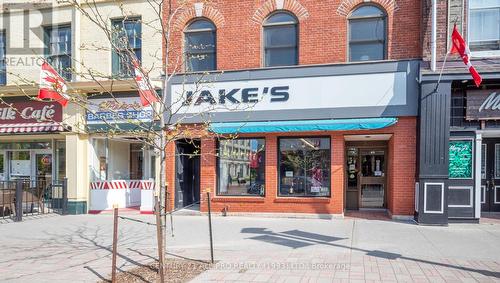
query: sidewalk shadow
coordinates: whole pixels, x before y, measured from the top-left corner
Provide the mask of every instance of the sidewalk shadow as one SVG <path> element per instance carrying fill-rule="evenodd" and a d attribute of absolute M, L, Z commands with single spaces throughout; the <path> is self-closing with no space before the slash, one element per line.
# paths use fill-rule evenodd
<path fill-rule="evenodd" d="M 303 248 L 308 246 L 319 245 L 324 245 L 362 252 L 369 256 L 391 260 L 395 260 L 399 259 L 434 265 L 465 271 L 478 273 L 490 277 L 500 278 L 500 271 L 493 271 L 478 269 L 462 266 L 416 258 L 408 257 L 401 254 L 388 252 L 379 250 L 371 250 L 354 247 L 336 243 L 336 241 L 347 239 L 333 236 L 325 235 L 298 230 L 298 229 L 281 232 L 274 232 L 267 228 L 259 228 L 254 227 L 250 228 L 243 228 L 240 233 L 255 235 L 247 239 L 249 239 L 284 246 L 295 249 Z"/>

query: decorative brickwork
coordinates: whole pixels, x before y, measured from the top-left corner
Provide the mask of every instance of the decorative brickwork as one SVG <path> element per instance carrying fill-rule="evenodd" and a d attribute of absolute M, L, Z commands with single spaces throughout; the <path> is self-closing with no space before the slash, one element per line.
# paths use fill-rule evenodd
<path fill-rule="evenodd" d="M 257 9 L 252 17 L 252 21 L 257 24 L 261 25 L 266 17 L 271 13 L 277 10 L 286 10 L 291 12 L 298 18 L 299 22 L 307 18 L 309 14 L 306 8 L 300 4 L 300 2 L 296 0 L 267 0 Z"/>
<path fill-rule="evenodd" d="M 261 0 L 257 1 L 243 0 L 236 1 L 220 0 L 214 0 L 203 5 L 203 14 L 210 6 L 223 16 L 223 26 L 218 25 L 222 20 L 216 20 L 209 16 L 217 24 L 217 60 L 217 70 L 230 70 L 260 68 L 263 63 L 262 40 L 262 30 L 261 23 L 264 18 L 282 5 L 283 9 L 290 10 L 301 20 L 298 25 L 299 65 L 342 63 L 347 62 L 348 23 L 347 18 L 336 13 L 337 8 L 344 2 L 337 0 L 300 0 L 300 2 L 288 0 Z M 387 59 L 394 60 L 420 58 L 422 53 L 421 48 L 421 2 L 413 0 L 397 0 L 399 10 L 395 13 L 388 13 L 387 24 Z M 195 5 L 191 2 L 187 14 L 181 14 L 173 20 L 182 28 L 172 30 L 170 44 L 169 62 L 171 67 L 170 71 L 182 72 L 182 52 L 183 34 L 182 30 L 187 22 L 196 16 Z M 177 1 L 173 1 L 172 11 L 177 11 Z M 393 6 L 384 5 L 389 9 Z"/>
<path fill-rule="evenodd" d="M 373 3 L 377 4 L 381 6 L 386 10 L 388 14 L 392 14 L 395 11 L 399 9 L 395 0 L 343 0 L 340 4 L 336 12 L 337 14 L 342 16 L 347 17 L 350 12 L 357 6 L 361 4 Z"/>
<path fill-rule="evenodd" d="M 177 18 L 176 16 L 174 27 L 177 29 L 181 30 L 185 27 L 188 22 L 195 18 L 204 17 L 209 19 L 215 24 L 217 28 L 223 27 L 225 23 L 224 17 L 217 8 L 205 3 L 201 2 L 192 3 L 188 4 L 181 8 L 182 11 Z"/>

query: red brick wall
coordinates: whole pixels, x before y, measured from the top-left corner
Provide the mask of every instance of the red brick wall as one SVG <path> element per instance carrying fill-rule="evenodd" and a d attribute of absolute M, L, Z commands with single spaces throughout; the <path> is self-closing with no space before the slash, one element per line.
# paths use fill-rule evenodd
<path fill-rule="evenodd" d="M 201 11 L 202 16 L 211 19 L 217 27 L 217 66 L 219 70 L 228 70 L 254 68 L 262 68 L 262 21 L 271 13 L 277 9 L 275 0 L 244 0 L 236 1 L 222 0 L 204 1 L 198 0 L 192 1 L 174 0 L 172 8 L 165 4 L 166 12 L 171 11 L 173 16 L 168 56 L 170 71 L 182 71 L 182 58 L 183 30 L 187 24 L 196 17 L 194 2 L 205 2 Z M 299 21 L 299 65 L 339 63 L 346 62 L 347 52 L 347 15 L 364 0 L 283 0 L 283 8 L 295 14 Z M 396 59 L 421 58 L 421 0 L 372 0 L 371 3 L 378 4 L 387 11 L 388 19 L 388 59 Z"/>
<path fill-rule="evenodd" d="M 206 137 L 201 138 L 201 197 L 202 201 L 201 210 L 206 212 L 206 192 L 210 191 L 213 197 L 212 202 L 213 211 L 218 212 L 225 208 L 230 212 L 297 213 L 342 214 L 344 209 L 345 155 L 344 135 L 361 134 L 393 134 L 389 144 L 389 169 L 388 208 L 393 215 L 409 215 L 413 214 L 416 155 L 416 117 L 400 117 L 397 124 L 388 128 L 372 131 L 358 131 L 321 133 L 315 132 L 280 134 L 273 133 L 265 135 L 266 143 L 266 172 L 265 197 L 218 197 L 215 193 L 217 179 L 216 172 L 216 138 Z M 278 178 L 277 173 L 277 136 L 324 136 L 329 135 L 331 139 L 331 198 L 303 198 L 277 197 Z M 167 168 L 167 176 L 172 177 L 176 166 L 169 160 Z M 169 190 L 173 197 L 174 189 L 172 179 L 168 179 Z M 167 155 L 173 158 L 175 147 L 169 146 Z M 252 135 L 261 137 L 263 135 Z"/>

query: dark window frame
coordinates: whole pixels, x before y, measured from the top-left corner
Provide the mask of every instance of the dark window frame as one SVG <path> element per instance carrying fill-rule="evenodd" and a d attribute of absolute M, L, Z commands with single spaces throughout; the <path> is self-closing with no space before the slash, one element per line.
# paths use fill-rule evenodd
<path fill-rule="evenodd" d="M 185 71 L 194 73 L 198 72 L 215 71 L 217 70 L 217 26 L 210 19 L 203 17 L 197 17 L 189 22 L 186 26 L 183 31 L 184 41 L 183 39 L 184 67 Z M 189 34 L 200 34 L 202 33 L 210 33 L 213 38 L 214 46 L 212 51 L 200 50 L 199 52 L 195 52 L 191 50 L 188 53 L 187 46 L 187 39 Z M 213 55 L 214 64 L 214 68 L 210 70 L 192 70 L 192 66 L 189 66 L 189 55 L 196 54 L 200 55 L 203 54 L 208 54 Z M 199 21 L 205 21 L 211 24 L 214 28 L 192 29 L 190 31 L 189 27 L 194 23 Z"/>
<path fill-rule="evenodd" d="M 276 165 L 277 173 L 277 188 L 276 197 L 281 198 L 332 198 L 332 173 L 331 169 L 332 161 L 332 137 L 323 135 L 316 136 L 312 135 L 307 135 L 305 136 L 281 136 L 277 137 L 277 161 Z M 320 196 L 318 195 L 281 195 L 280 190 L 281 192 L 281 154 L 280 141 L 283 139 L 299 139 L 304 137 L 304 139 L 311 138 L 327 138 L 329 141 L 329 177 L 328 182 L 329 190 L 329 194 Z"/>
<path fill-rule="evenodd" d="M 44 53 L 45 57 L 48 62 L 57 72 L 60 76 L 66 80 L 72 81 L 73 77 L 73 73 L 71 69 L 73 66 L 72 54 L 73 44 L 73 32 L 71 24 L 61 24 L 59 25 L 47 26 L 43 27 L 44 41 Z M 61 30 L 63 29 L 68 29 L 70 37 L 69 42 L 70 49 L 66 53 L 54 54 L 51 53 L 51 35 L 52 31 L 57 30 Z M 70 66 L 68 67 L 70 70 L 63 70 L 53 63 L 53 59 L 59 59 L 65 56 L 69 57 Z"/>
<path fill-rule="evenodd" d="M 296 16 L 288 11 L 284 10 L 279 10 L 274 12 L 267 16 L 262 25 L 262 62 L 263 66 L 268 68 L 271 67 L 294 66 L 299 65 L 299 52 L 300 48 L 299 39 L 299 22 Z M 270 47 L 266 46 L 266 28 L 281 27 L 289 27 L 292 26 L 295 28 L 295 46 L 289 45 L 291 46 L 282 46 Z M 293 47 L 295 48 L 295 64 L 289 65 L 268 65 L 268 62 L 266 60 L 266 51 L 274 49 L 288 49 Z M 286 14 L 294 18 L 294 21 L 275 23 L 266 23 L 269 19 L 278 14 Z"/>
<path fill-rule="evenodd" d="M 6 85 L 7 83 L 7 64 L 6 57 L 7 41 L 6 43 L 7 38 L 7 34 L 6 30 L 0 30 L 0 36 L 3 37 L 3 47 L 1 44 L 0 47 L 4 50 L 1 50 L 4 57 L 2 59 L 0 56 L 0 85 Z"/>
<path fill-rule="evenodd" d="M 267 138 L 260 136 L 256 137 L 249 137 L 227 138 L 218 138 L 216 142 L 216 157 L 217 155 L 216 162 L 216 197 L 240 197 L 245 198 L 249 197 L 254 198 L 265 198 L 267 189 L 266 188 L 266 168 L 267 146 Z M 264 141 L 264 153 L 265 151 L 264 158 L 264 193 L 261 195 L 243 194 L 245 195 L 224 194 L 220 194 L 220 155 L 220 140 L 251 140 L 253 139 L 260 139 Z"/>
<path fill-rule="evenodd" d="M 131 63 L 124 65 L 125 64 L 121 57 L 123 53 L 127 54 L 132 51 L 140 64 L 142 61 L 142 16 L 134 16 L 130 17 L 115 18 L 111 19 L 111 28 L 113 34 L 114 32 L 115 26 L 120 25 L 123 30 L 126 34 L 127 42 L 127 46 L 125 47 L 116 46 L 116 43 L 112 43 L 111 48 L 111 72 L 112 76 L 116 76 L 120 78 L 130 78 L 134 76 L 134 71 L 132 67 Z M 132 47 L 128 41 L 128 36 L 125 23 L 134 23 L 139 25 L 140 36 L 139 34 L 140 46 L 134 46 Z M 116 40 L 115 39 L 112 33 L 112 41 Z"/>
<path fill-rule="evenodd" d="M 347 26 L 347 62 L 366 62 L 375 61 L 388 60 L 388 15 L 386 10 L 382 7 L 376 4 L 371 3 L 367 4 L 364 3 L 357 6 L 352 10 L 347 18 L 348 23 Z M 351 29 L 351 22 L 361 22 L 365 20 L 372 20 L 374 19 L 382 19 L 384 23 L 383 58 L 375 60 L 351 60 L 351 43 L 358 44 L 380 43 L 380 40 L 357 40 L 353 41 L 350 39 Z M 361 8 L 368 6 L 375 7 L 383 13 L 383 16 L 351 16 L 355 11 Z"/>

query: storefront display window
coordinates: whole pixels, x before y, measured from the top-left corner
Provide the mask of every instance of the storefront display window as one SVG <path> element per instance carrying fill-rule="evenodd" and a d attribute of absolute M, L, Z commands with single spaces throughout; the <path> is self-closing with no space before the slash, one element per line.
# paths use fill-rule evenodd
<path fill-rule="evenodd" d="M 154 164 L 155 161 L 153 149 L 145 150 L 145 144 L 136 140 L 124 138 L 111 139 L 105 138 L 94 138 L 92 142 L 93 146 L 94 156 L 92 168 L 92 180 L 97 181 L 122 180 L 141 180 L 154 178 L 154 169 L 145 167 Z"/>
<path fill-rule="evenodd" d="M 228 139 L 219 141 L 219 166 L 218 195 L 238 195 L 263 196 L 265 184 L 265 139 Z"/>
<path fill-rule="evenodd" d="M 294 196 L 298 197 L 303 196 L 309 197 L 320 196 L 330 196 L 330 138 L 281 138 L 279 141 L 280 160 L 279 161 L 279 178 L 280 182 L 279 187 L 279 196 Z"/>
<path fill-rule="evenodd" d="M 13 151 L 15 152 L 10 152 L 9 156 L 10 162 L 10 179 L 30 179 L 31 173 L 31 168 L 30 151 Z"/>
<path fill-rule="evenodd" d="M 456 179 L 471 179 L 473 175 L 473 144 L 472 140 L 452 140 L 449 144 L 449 178 Z"/>
<path fill-rule="evenodd" d="M 65 157 L 66 153 L 66 145 L 65 141 L 56 141 L 56 164 L 57 162 L 56 169 L 56 179 L 61 180 L 65 178 L 66 178 L 66 161 Z"/>

